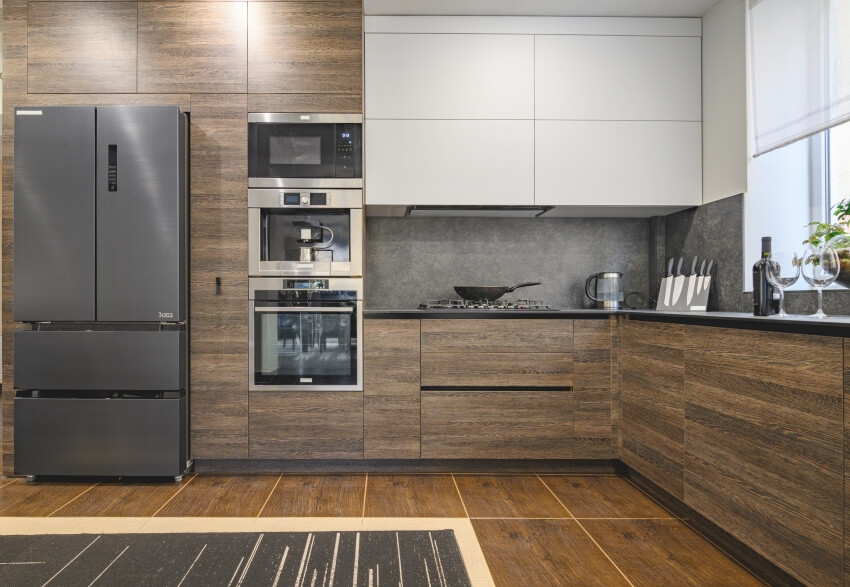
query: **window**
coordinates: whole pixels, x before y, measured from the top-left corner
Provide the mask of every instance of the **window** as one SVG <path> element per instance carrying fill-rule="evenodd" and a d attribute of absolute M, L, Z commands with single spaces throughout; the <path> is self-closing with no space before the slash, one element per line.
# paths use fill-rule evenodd
<path fill-rule="evenodd" d="M 824 139 L 826 156 L 825 190 L 830 209 L 843 199 L 850 198 L 850 123 L 844 123 L 827 131 Z"/>

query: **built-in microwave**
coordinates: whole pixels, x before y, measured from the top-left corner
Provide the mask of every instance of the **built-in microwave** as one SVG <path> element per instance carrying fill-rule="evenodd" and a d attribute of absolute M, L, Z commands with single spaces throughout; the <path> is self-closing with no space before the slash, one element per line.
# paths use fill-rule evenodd
<path fill-rule="evenodd" d="M 295 187 L 300 188 L 322 187 L 329 188 L 362 188 L 362 130 L 363 116 L 358 114 L 264 113 L 248 113 L 248 186 L 259 188 Z"/>

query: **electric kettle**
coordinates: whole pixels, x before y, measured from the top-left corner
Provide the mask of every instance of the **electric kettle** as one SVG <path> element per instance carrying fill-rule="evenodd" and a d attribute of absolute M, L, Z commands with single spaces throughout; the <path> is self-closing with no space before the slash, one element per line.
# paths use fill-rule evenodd
<path fill-rule="evenodd" d="M 587 279 L 585 285 L 585 292 L 588 298 L 594 302 L 597 308 L 602 309 L 623 309 L 624 294 L 621 283 L 622 273 L 616 272 L 601 272 L 590 275 Z M 591 283 L 595 281 L 595 286 L 591 294 Z"/>

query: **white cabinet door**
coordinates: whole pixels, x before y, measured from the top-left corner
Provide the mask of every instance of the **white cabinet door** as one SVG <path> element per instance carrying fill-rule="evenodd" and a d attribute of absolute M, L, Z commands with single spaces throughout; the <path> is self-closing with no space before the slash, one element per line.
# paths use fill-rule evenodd
<path fill-rule="evenodd" d="M 366 204 L 397 205 L 532 205 L 534 198 L 534 122 L 510 120 L 365 120 L 365 184 Z"/>
<path fill-rule="evenodd" d="M 365 42 L 365 110 L 367 118 L 398 119 L 534 119 L 534 40 L 532 35 L 445 34 L 367 34 Z"/>
<path fill-rule="evenodd" d="M 537 121 L 535 135 L 535 205 L 656 206 L 701 204 L 701 124 L 696 122 L 611 121 Z"/>
<path fill-rule="evenodd" d="M 582 120 L 660 120 L 701 121 L 701 41 L 699 37 L 542 35 L 535 38 L 535 109 L 537 119 Z"/>

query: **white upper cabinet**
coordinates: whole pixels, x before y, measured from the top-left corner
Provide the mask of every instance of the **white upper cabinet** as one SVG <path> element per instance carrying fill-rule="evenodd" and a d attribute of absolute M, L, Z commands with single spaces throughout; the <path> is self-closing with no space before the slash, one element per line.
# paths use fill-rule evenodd
<path fill-rule="evenodd" d="M 699 121 L 701 117 L 701 43 L 699 37 L 649 36 L 539 35 L 535 41 L 535 84 L 536 118 L 554 120 L 624 120 Z"/>
<path fill-rule="evenodd" d="M 623 121 L 537 121 L 535 135 L 536 205 L 618 206 L 692 206 L 701 204 L 701 124 L 696 122 Z"/>
<path fill-rule="evenodd" d="M 534 119 L 534 37 L 529 35 L 478 34 L 365 34 L 365 112 L 367 118 L 394 119 Z"/>
<path fill-rule="evenodd" d="M 384 205 L 534 205 L 534 120 L 365 120 L 364 156 L 366 203 Z"/>

